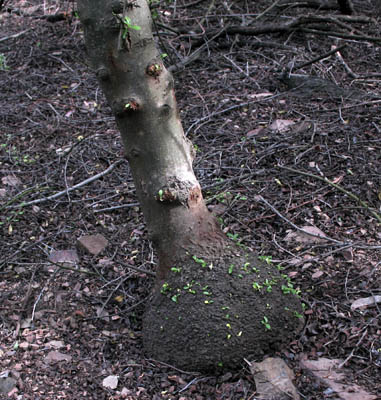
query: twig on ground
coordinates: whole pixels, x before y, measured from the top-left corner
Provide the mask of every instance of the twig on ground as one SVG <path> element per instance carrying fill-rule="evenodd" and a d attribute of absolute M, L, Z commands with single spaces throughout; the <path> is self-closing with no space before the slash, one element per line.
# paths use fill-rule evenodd
<path fill-rule="evenodd" d="M 225 27 L 218 32 L 217 30 L 211 30 L 204 33 L 214 35 L 214 40 L 223 34 L 233 35 L 237 34 L 249 36 L 272 33 L 286 33 L 300 30 L 299 31 L 311 33 L 315 33 L 321 35 L 338 37 L 343 39 L 367 41 L 376 43 L 381 42 L 381 38 L 359 34 L 348 34 L 343 32 L 339 32 L 323 30 L 326 26 L 327 23 L 335 24 L 342 27 L 342 23 L 336 18 L 318 15 L 314 16 L 308 15 L 310 16 L 302 16 L 294 18 L 284 23 L 257 24 L 256 26 L 239 26 L 233 25 Z M 315 29 L 305 28 L 310 24 L 314 24 Z M 318 30 L 318 24 L 322 24 L 322 30 Z M 202 41 L 198 41 L 194 46 L 201 45 Z M 360 21 L 350 20 L 353 22 L 358 22 Z"/>
<path fill-rule="evenodd" d="M 321 239 L 330 241 L 337 244 L 342 245 L 349 245 L 349 243 L 340 241 L 337 240 L 329 237 L 311 233 L 299 227 L 280 213 L 279 211 L 260 195 L 254 197 L 254 200 L 264 203 L 267 206 L 276 214 L 282 219 L 292 226 L 295 229 L 307 235 Z"/>
<path fill-rule="evenodd" d="M 330 36 L 344 39 L 361 41 L 365 41 L 377 43 L 381 43 L 381 38 L 379 37 L 375 37 L 366 35 L 362 35 L 346 34 L 342 32 L 328 31 L 306 28 L 300 28 L 301 31 L 307 33 L 312 33 L 325 36 Z"/>
<path fill-rule="evenodd" d="M 276 0 L 278 1 L 273 2 L 273 4 L 271 5 L 262 12 L 255 17 L 255 20 L 257 20 L 259 19 L 268 13 L 274 8 L 277 6 L 280 1 L 281 0 Z"/>
<path fill-rule="evenodd" d="M 319 61 L 328 57 L 332 55 L 346 47 L 346 44 L 345 44 L 341 46 L 333 49 L 330 51 L 311 60 L 293 67 L 291 71 L 295 71 L 305 67 Z"/>
<path fill-rule="evenodd" d="M 96 209 L 95 208 L 94 213 L 97 213 L 102 212 L 115 210 L 123 208 L 127 208 L 131 207 L 140 206 L 140 203 L 132 203 L 128 204 L 124 204 L 116 206 L 106 207 L 108 208 Z"/>
<path fill-rule="evenodd" d="M 64 263 L 57 263 L 50 260 L 49 259 L 49 263 L 54 265 L 58 267 L 60 269 L 66 270 L 82 274 L 85 274 L 94 276 L 99 276 L 99 273 L 89 271 L 89 270 L 80 269 L 75 267 L 71 267 L 66 265 L 61 265 Z"/>
<path fill-rule="evenodd" d="M 1 38 L 0 37 L 0 42 L 2 42 L 10 39 L 17 38 L 21 36 L 31 30 L 31 28 L 27 29 L 18 33 Z"/>
<path fill-rule="evenodd" d="M 361 343 L 363 340 L 368 331 L 369 330 L 365 329 L 361 337 L 354 347 L 349 355 L 343 362 L 338 365 L 338 369 L 340 369 L 352 358 L 355 351 Z"/>
<path fill-rule="evenodd" d="M 352 70 L 347 64 L 343 58 L 341 54 L 338 50 L 340 49 L 338 47 L 337 50 L 336 56 L 342 65 L 343 65 L 349 76 L 355 79 L 357 79 L 360 77 L 352 71 Z"/>
<path fill-rule="evenodd" d="M 157 275 L 153 272 L 137 267 L 131 265 L 117 260 L 112 260 L 118 264 L 122 265 L 122 266 L 135 271 L 138 272 L 152 276 L 156 276 Z"/>
<path fill-rule="evenodd" d="M 22 314 L 26 311 L 26 307 L 29 300 L 31 296 L 33 283 L 37 269 L 36 267 L 33 271 L 32 276 L 29 283 L 26 295 L 24 297 L 21 304 L 21 309 L 22 311 L 18 314 L 17 319 L 16 328 L 13 334 L 13 337 L 16 338 L 18 337 L 20 332 L 21 326 Z"/>
<path fill-rule="evenodd" d="M 121 159 L 112 164 L 105 170 L 71 187 L 50 196 L 34 200 L 29 202 L 23 203 L 13 206 L 8 206 L 5 208 L 22 208 L 28 206 L 45 202 L 56 199 L 72 191 L 80 188 L 106 175 L 111 172 L 114 168 L 123 162 L 124 160 Z M 16 199 L 20 196 L 18 195 L 13 199 Z"/>
<path fill-rule="evenodd" d="M 211 42 L 220 36 L 223 31 L 227 28 L 223 28 L 223 29 L 216 33 L 213 37 L 209 39 L 201 46 L 190 55 L 182 60 L 178 63 L 169 67 L 168 70 L 169 71 L 173 73 L 183 68 L 190 63 L 196 60 L 200 55 L 203 50 L 208 47 L 210 42 Z"/>
<path fill-rule="evenodd" d="M 345 194 L 349 197 L 358 202 L 363 208 L 367 210 L 381 223 L 381 215 L 374 209 L 368 206 L 368 204 L 353 193 L 348 191 L 341 186 L 329 180 L 328 178 L 309 173 L 284 166 L 278 164 L 278 167 L 300 175 L 308 176 L 322 181 L 330 185 Z"/>

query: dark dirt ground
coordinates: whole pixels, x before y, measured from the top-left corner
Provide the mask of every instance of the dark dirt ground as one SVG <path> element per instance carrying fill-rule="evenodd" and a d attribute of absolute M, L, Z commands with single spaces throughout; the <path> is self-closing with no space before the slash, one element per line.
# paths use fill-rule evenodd
<path fill-rule="evenodd" d="M 367 22 L 331 19 L 340 16 L 336 8 L 319 10 L 306 7 L 275 7 L 262 15 L 272 1 L 244 1 L 224 2 L 181 0 L 159 4 L 157 20 L 178 30 L 177 34 L 158 26 L 168 65 L 179 62 L 225 25 L 279 25 L 301 15 L 326 16 L 326 21 L 314 20 L 294 31 L 262 33 L 254 36 L 224 33 L 208 42 L 197 59 L 175 74 L 176 92 L 185 130 L 198 149 L 194 167 L 210 208 L 215 210 L 228 236 L 282 266 L 303 294 L 306 322 L 303 333 L 280 355 L 295 372 L 295 382 L 302 399 L 335 399 L 340 398 L 299 366 L 302 357 L 342 359 L 347 384 L 356 383 L 373 395 L 380 393 L 381 342 L 380 306 L 375 304 L 354 310 L 350 306 L 357 299 L 381 295 L 381 216 L 381 113 L 380 39 L 381 19 L 378 12 L 380 3 L 375 0 L 354 1 L 358 16 L 376 18 Z M 134 193 L 134 188 L 114 120 L 93 74 L 87 66 L 80 25 L 72 12 L 72 2 L 53 0 L 7 0 L 0 16 L 0 179 L 0 373 L 8 372 L 18 382 L 8 398 L 33 399 L 255 399 L 255 382 L 245 361 L 241 370 L 219 377 L 181 371 L 144 356 L 141 341 L 141 317 L 154 280 L 156 261 Z M 110 243 L 98 257 L 79 251 L 79 262 L 60 270 L 47 259 L 52 250 L 75 249 L 79 236 L 101 233 Z M 277 78 L 287 66 L 299 66 L 346 43 L 340 58 L 334 54 L 294 72 L 332 81 L 345 90 L 307 86 L 290 89 Z M 331 239 L 322 242 L 285 240 L 286 234 L 297 231 L 295 227 L 316 226 Z M 119 375 L 117 390 L 103 388 L 102 380 L 109 375 Z M 66 190 L 112 167 L 111 171 L 74 190 Z M 47 202 L 43 199 L 61 191 L 65 193 Z M 68 18 L 46 18 L 63 13 Z M 67 358 L 57 361 L 61 353 Z M 126 264 L 142 270 L 129 269 Z"/>

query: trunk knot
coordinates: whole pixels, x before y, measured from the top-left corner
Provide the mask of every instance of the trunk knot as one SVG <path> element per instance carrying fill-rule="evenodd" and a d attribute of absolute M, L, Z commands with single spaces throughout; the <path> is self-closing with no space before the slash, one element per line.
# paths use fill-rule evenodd
<path fill-rule="evenodd" d="M 129 113 L 136 111 L 140 109 L 140 105 L 138 101 L 135 99 L 132 98 L 128 99 L 122 99 L 114 102 L 113 106 L 113 110 L 115 114 L 119 117 L 122 117 Z"/>
<path fill-rule="evenodd" d="M 155 78 L 159 77 L 163 70 L 163 66 L 162 64 L 158 62 L 154 62 L 154 63 L 149 64 L 146 69 L 146 74 Z"/>

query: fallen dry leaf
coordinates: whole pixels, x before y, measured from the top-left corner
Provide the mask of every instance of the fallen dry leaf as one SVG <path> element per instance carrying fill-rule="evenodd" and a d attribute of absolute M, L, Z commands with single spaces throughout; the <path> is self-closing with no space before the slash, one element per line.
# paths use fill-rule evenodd
<path fill-rule="evenodd" d="M 272 131 L 280 133 L 285 132 L 289 130 L 291 126 L 295 124 L 295 121 L 290 120 L 278 119 L 277 119 L 269 125 L 269 129 Z"/>
<path fill-rule="evenodd" d="M 301 229 L 305 232 L 299 231 L 290 232 L 285 236 L 284 240 L 289 243 L 293 242 L 300 243 L 321 243 L 326 242 L 326 236 L 319 228 L 312 226 L 303 226 Z"/>
<path fill-rule="evenodd" d="M 332 389 L 340 399 L 347 400 L 376 400 L 377 396 L 368 393 L 362 388 L 354 383 L 350 382 L 346 379 L 345 375 L 338 367 L 342 361 L 342 360 L 337 359 L 320 358 L 316 360 L 311 360 L 305 359 L 301 361 L 301 367 L 308 370 L 326 385 Z"/>
<path fill-rule="evenodd" d="M 312 280 L 313 279 L 317 279 L 321 277 L 324 273 L 324 271 L 321 271 L 319 270 L 315 272 L 311 275 Z"/>
<path fill-rule="evenodd" d="M 3 184 L 15 187 L 21 184 L 21 182 L 16 176 L 12 175 L 7 175 L 1 179 Z"/>
<path fill-rule="evenodd" d="M 256 398 L 269 400 L 272 399 L 281 400 L 292 399 L 297 400 L 300 398 L 292 382 L 294 378 L 294 373 L 281 358 L 272 358 L 270 357 L 259 363 L 253 362 L 249 363 L 251 373 L 253 374 L 256 386 L 257 396 Z"/>
<path fill-rule="evenodd" d="M 246 136 L 249 138 L 253 136 L 255 136 L 262 132 L 264 129 L 264 127 L 260 127 L 256 128 L 247 132 Z"/>
<path fill-rule="evenodd" d="M 351 306 L 351 310 L 354 311 L 355 309 L 369 306 L 373 305 L 377 303 L 381 303 L 381 297 L 380 295 L 376 295 L 378 296 L 375 296 L 363 298 L 358 299 L 352 302 Z"/>

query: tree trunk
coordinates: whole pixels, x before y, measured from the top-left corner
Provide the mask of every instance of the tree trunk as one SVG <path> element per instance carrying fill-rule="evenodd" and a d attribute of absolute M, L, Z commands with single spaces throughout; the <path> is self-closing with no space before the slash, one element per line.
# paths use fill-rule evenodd
<path fill-rule="evenodd" d="M 146 0 L 135 0 L 129 2 L 97 0 L 78 0 L 79 15 L 83 24 L 88 55 L 107 99 L 113 109 L 133 175 L 137 193 L 150 235 L 159 256 L 156 286 L 144 317 L 143 342 L 149 356 L 189 370 L 214 370 L 222 367 L 235 368 L 241 364 L 243 357 L 257 357 L 279 349 L 281 345 L 293 338 L 301 325 L 301 304 L 294 288 L 273 266 L 259 261 L 256 257 L 227 239 L 204 204 L 200 186 L 192 170 L 193 150 L 191 143 L 185 138 L 177 109 L 173 86 L 173 78 L 163 65 L 152 35 L 150 12 Z"/>

